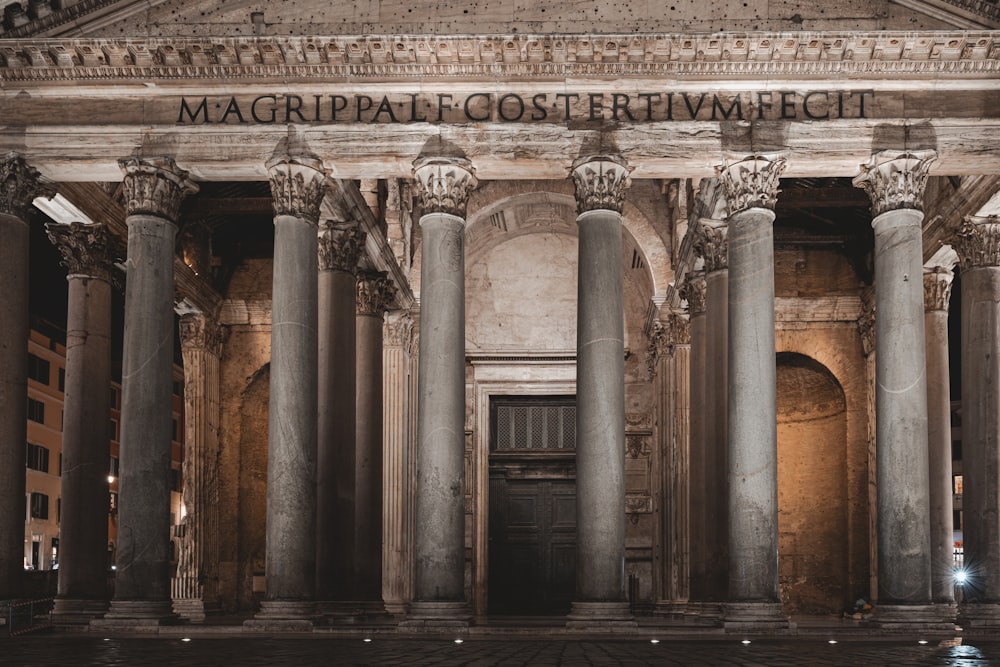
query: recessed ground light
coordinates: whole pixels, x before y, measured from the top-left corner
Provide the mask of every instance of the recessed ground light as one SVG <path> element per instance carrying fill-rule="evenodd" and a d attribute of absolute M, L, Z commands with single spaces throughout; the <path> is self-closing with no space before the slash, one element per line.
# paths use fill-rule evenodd
<path fill-rule="evenodd" d="M 660 640 L 656 639 L 651 639 L 650 642 L 652 644 L 656 644 L 660 643 Z"/>
<path fill-rule="evenodd" d="M 751 640 L 747 639 L 743 639 L 741 643 L 744 645 L 749 645 L 751 644 Z"/>
<path fill-rule="evenodd" d="M 460 639 L 455 639 L 454 642 L 456 644 L 462 644 L 463 642 L 463 640 L 459 638 Z"/>
<path fill-rule="evenodd" d="M 180 640 L 183 642 L 190 642 L 191 640 L 191 638 L 187 637 L 185 637 Z"/>
<path fill-rule="evenodd" d="M 918 644 L 923 645 L 925 645 L 929 642 L 927 640 L 921 639 L 922 640 L 918 640 Z"/>
<path fill-rule="evenodd" d="M 828 640 L 828 644 L 834 645 L 838 643 L 837 640 L 833 639 L 829 639 L 831 640 Z"/>
<path fill-rule="evenodd" d="M 372 639 L 370 638 L 365 638 L 364 637 L 363 642 L 367 643 L 371 643 L 372 641 Z"/>

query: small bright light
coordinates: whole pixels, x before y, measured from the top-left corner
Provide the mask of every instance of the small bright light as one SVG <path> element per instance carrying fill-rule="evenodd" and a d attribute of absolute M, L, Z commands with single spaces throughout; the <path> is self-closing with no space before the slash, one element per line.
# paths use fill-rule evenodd
<path fill-rule="evenodd" d="M 372 639 L 370 638 L 364 638 L 363 641 L 365 643 L 371 643 L 372 641 Z"/>
<path fill-rule="evenodd" d="M 832 640 L 828 640 L 828 644 L 833 645 L 834 645 L 838 643 L 837 640 L 831 639 Z"/>
<path fill-rule="evenodd" d="M 749 645 L 751 644 L 751 640 L 747 639 L 743 639 L 741 643 L 744 645 Z"/>
<path fill-rule="evenodd" d="M 103 638 L 103 641 L 110 641 L 110 638 Z"/>
<path fill-rule="evenodd" d="M 455 639 L 454 642 L 456 644 L 462 644 L 463 642 L 463 640 L 459 638 L 460 639 Z"/>
<path fill-rule="evenodd" d="M 111 568 L 112 571 L 116 571 L 117 570 L 117 566 L 116 565 L 112 565 Z"/>
<path fill-rule="evenodd" d="M 968 574 L 966 570 L 962 569 L 956 569 L 954 572 L 954 583 L 960 586 L 963 585 L 967 582 L 968 578 Z"/>
<path fill-rule="evenodd" d="M 923 645 L 929 644 L 927 640 L 920 639 L 922 640 L 918 640 L 918 644 Z"/>
<path fill-rule="evenodd" d="M 109 484 L 111 484 L 113 483 L 115 479 L 114 476 L 108 475 L 107 480 Z"/>
<path fill-rule="evenodd" d="M 660 640 L 656 639 L 651 639 L 650 642 L 652 644 L 656 644 L 660 643 Z"/>
<path fill-rule="evenodd" d="M 187 637 L 185 637 L 180 640 L 183 642 L 190 642 L 191 640 L 191 638 Z"/>

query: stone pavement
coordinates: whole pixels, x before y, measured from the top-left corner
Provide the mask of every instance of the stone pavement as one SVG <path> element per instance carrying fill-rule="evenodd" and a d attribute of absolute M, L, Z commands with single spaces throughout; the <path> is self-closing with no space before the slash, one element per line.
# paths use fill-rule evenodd
<path fill-rule="evenodd" d="M 950 640 L 919 645 L 915 640 L 845 639 L 835 644 L 815 638 L 760 639 L 746 645 L 736 638 L 690 639 L 667 639 L 654 644 L 645 638 L 613 641 L 470 638 L 459 644 L 447 639 L 408 639 L 375 637 L 367 642 L 363 638 L 293 637 L 254 637 L 130 638 L 49 634 L 0 639 L 0 665 L 14 667 L 196 667 L 239 667 L 336 665 L 341 666 L 397 666 L 412 665 L 505 667 L 558 665 L 566 667 L 628 666 L 635 667 L 769 666 L 930 666 L 977 667 L 1000 664 L 1000 640 Z"/>

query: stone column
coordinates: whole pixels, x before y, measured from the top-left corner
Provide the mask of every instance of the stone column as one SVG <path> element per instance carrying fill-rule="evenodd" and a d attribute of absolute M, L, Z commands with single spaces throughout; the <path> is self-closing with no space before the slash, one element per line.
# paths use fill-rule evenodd
<path fill-rule="evenodd" d="M 423 210 L 419 223 L 423 234 L 422 245 L 418 412 L 416 512 L 415 596 L 406 625 L 467 626 L 469 616 L 464 587 L 465 556 L 464 491 L 465 358 L 464 247 L 465 212 L 469 194 L 476 182 L 471 162 L 456 158 L 419 158 L 414 164 L 414 174 Z"/>
<path fill-rule="evenodd" d="M 5 507 L 0 525 L 0 600 L 19 596 L 23 574 L 25 522 L 25 479 L 27 368 L 27 343 L 29 336 L 28 284 L 29 225 L 34 199 L 39 196 L 52 196 L 55 192 L 19 154 L 8 153 L 0 159 L 0 237 L 0 309 L 0 507 Z"/>
<path fill-rule="evenodd" d="M 865 416 L 868 474 L 868 508 L 869 566 L 869 590 L 872 601 L 877 603 L 875 595 L 878 590 L 878 530 L 876 509 L 878 505 L 877 482 L 876 417 L 875 311 L 875 299 L 874 286 L 869 286 L 862 289 L 860 297 L 861 307 L 857 321 L 857 325 L 865 366 Z"/>
<path fill-rule="evenodd" d="M 577 341 L 577 449 L 576 453 L 577 527 L 576 593 L 567 622 L 568 628 L 586 630 L 634 624 L 625 595 L 625 510 L 624 319 L 622 257 L 622 211 L 630 170 L 623 158 L 615 156 L 587 156 L 574 161 L 571 171 L 576 191 L 579 235 Z"/>
<path fill-rule="evenodd" d="M 171 464 L 174 309 L 173 267 L 179 206 L 186 195 L 198 189 L 170 158 L 129 158 L 118 161 L 125 175 L 123 183 L 127 216 L 128 236 L 120 448 L 119 521 L 115 592 L 108 615 L 97 623 L 120 626 L 157 625 L 174 619 L 170 594 L 170 497 L 169 474 Z"/>
<path fill-rule="evenodd" d="M 923 191 L 933 152 L 905 153 L 885 151 L 875 154 L 853 181 L 871 196 L 875 236 L 876 426 L 878 517 L 878 604 L 874 622 L 888 629 L 917 627 L 940 619 L 931 606 L 931 588 L 927 437 L 927 393 L 923 296 L 921 232 Z"/>
<path fill-rule="evenodd" d="M 386 311 L 395 297 L 395 287 L 385 272 L 367 271 L 359 274 L 357 284 L 357 371 L 356 436 L 355 591 L 362 610 L 369 614 L 385 613 L 382 597 L 383 483 L 383 324 Z"/>
<path fill-rule="evenodd" d="M 1000 390 L 997 383 L 1000 376 L 1000 263 L 1000 216 L 977 217 L 965 219 L 952 244 L 959 256 L 961 270 L 962 390 L 962 442 L 964 530 L 964 560 L 968 575 L 960 617 L 962 627 L 967 630 L 995 632 L 1000 625 L 1000 470 Z"/>
<path fill-rule="evenodd" d="M 355 313 L 356 271 L 358 259 L 364 248 L 365 234 L 356 223 L 327 221 L 321 225 L 318 243 L 318 260 L 319 338 L 317 464 L 316 494 L 317 510 L 317 549 L 316 594 L 325 612 L 339 616 L 352 614 L 351 604 L 342 604 L 357 599 L 355 589 L 357 564 L 354 555 L 356 493 L 355 488 L 355 460 L 356 346 Z"/>
<path fill-rule="evenodd" d="M 224 331 L 213 318 L 201 312 L 191 311 L 180 316 L 179 331 L 184 370 L 184 405 L 185 453 L 182 472 L 183 478 L 182 501 L 185 513 L 182 523 L 184 532 L 180 541 L 177 572 L 172 583 L 173 608 L 182 618 L 197 622 L 205 620 L 206 609 L 220 608 L 218 566 L 220 558 L 219 491 L 220 362 Z"/>
<path fill-rule="evenodd" d="M 391 313 L 384 324 L 383 369 L 383 506 L 382 595 L 386 610 L 393 615 L 404 615 L 410 596 L 412 563 L 408 516 L 411 505 L 412 477 L 409 471 L 411 462 L 409 429 L 411 418 L 410 395 L 410 359 L 413 341 L 413 320 L 405 313 Z"/>
<path fill-rule="evenodd" d="M 267 163 L 275 213 L 268 451 L 266 594 L 257 617 L 244 625 L 250 629 L 309 629 L 312 625 L 316 580 L 316 506 L 318 321 L 317 228 L 320 207 L 326 191 L 327 177 L 321 161 L 310 156 L 275 157 Z"/>
<path fill-rule="evenodd" d="M 775 354 L 773 211 L 785 160 L 776 156 L 755 155 L 720 167 L 729 211 L 729 461 L 729 601 L 724 605 L 723 618 L 726 628 L 733 631 L 788 627 L 781 607 L 778 584 L 777 432 L 776 420 L 776 358 Z"/>
<path fill-rule="evenodd" d="M 948 345 L 948 308 L 953 277 L 951 267 L 936 266 L 930 269 L 925 268 L 923 273 L 924 315 L 926 342 L 929 486 L 932 599 L 935 603 L 954 604 L 953 501 L 950 376 Z"/>
<path fill-rule="evenodd" d="M 57 597 L 52 618 L 57 625 L 80 625 L 102 616 L 108 605 L 107 576 L 108 504 L 109 500 L 107 478 L 110 449 L 108 437 L 109 392 L 104 390 L 111 385 L 111 311 L 114 241 L 105 225 L 74 222 L 68 225 L 51 223 L 46 226 L 49 238 L 59 249 L 68 272 L 68 301 L 61 486 L 60 551 Z"/>

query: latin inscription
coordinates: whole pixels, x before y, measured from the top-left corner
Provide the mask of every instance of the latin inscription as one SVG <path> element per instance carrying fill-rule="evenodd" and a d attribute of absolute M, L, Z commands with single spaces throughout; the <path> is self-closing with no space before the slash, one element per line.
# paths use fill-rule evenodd
<path fill-rule="evenodd" d="M 758 91 L 715 93 L 704 92 L 562 93 L 496 93 L 492 92 L 386 95 L 347 94 L 311 95 L 283 94 L 219 97 L 184 97 L 180 99 L 176 123 L 183 124 L 389 123 L 458 123 L 481 122 L 538 123 L 612 122 L 631 123 L 673 121 L 718 121 L 863 119 L 873 117 L 875 90 Z"/>

